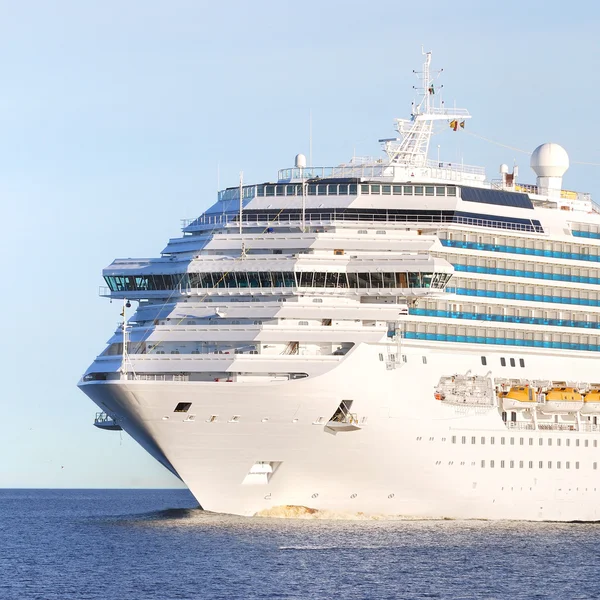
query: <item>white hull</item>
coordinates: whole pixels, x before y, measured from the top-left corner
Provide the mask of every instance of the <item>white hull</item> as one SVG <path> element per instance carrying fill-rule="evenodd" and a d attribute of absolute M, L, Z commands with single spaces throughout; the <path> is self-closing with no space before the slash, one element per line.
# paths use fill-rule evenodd
<path fill-rule="evenodd" d="M 449 406 L 434 399 L 434 387 L 440 377 L 456 372 L 491 373 L 496 377 L 518 376 L 548 380 L 559 371 L 565 379 L 592 380 L 596 367 L 592 357 L 567 362 L 557 355 L 515 353 L 507 349 L 493 354 L 489 348 L 472 347 L 473 354 L 447 344 L 438 349 L 406 346 L 407 364 L 391 371 L 378 358 L 378 346 L 359 345 L 336 368 L 316 378 L 272 384 L 119 381 L 84 383 L 81 388 L 99 405 L 120 416 L 121 426 L 156 457 L 167 460 L 206 510 L 249 515 L 281 505 L 297 505 L 337 512 L 409 516 L 413 517 L 548 520 L 595 520 L 600 518 L 600 480 L 597 465 L 599 432 L 509 430 L 496 407 Z M 353 411 L 368 421 L 359 430 L 333 433 L 315 421 L 329 418 L 343 399 L 354 399 Z M 280 463 L 268 483 L 251 485 L 242 482 L 256 461 Z M 525 357 L 527 369 L 499 367 L 499 356 Z M 173 413 L 173 406 L 182 401 L 193 403 L 188 414 Z M 480 355 L 486 355 L 488 366 L 481 366 Z"/>

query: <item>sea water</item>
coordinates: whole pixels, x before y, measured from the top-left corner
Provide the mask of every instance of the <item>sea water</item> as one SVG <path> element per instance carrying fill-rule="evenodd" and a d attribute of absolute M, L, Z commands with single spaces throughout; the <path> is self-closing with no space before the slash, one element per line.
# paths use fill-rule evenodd
<path fill-rule="evenodd" d="M 254 517 L 246 518 L 203 512 L 186 490 L 0 490 L 0 599 L 74 600 L 95 599 L 341 599 L 520 599 L 547 598 L 567 600 L 600 598 L 600 524 L 546 523 L 372 519 L 361 515 L 326 515 L 296 511 L 293 518 Z"/>

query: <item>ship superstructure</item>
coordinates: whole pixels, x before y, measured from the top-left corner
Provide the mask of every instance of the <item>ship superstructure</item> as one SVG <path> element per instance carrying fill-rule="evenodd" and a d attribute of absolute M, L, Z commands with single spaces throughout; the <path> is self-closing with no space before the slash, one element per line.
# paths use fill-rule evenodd
<path fill-rule="evenodd" d="M 569 165 L 567 153 L 558 144 L 542 144 L 530 157 L 537 184 L 524 185 L 502 164 L 499 180 L 488 181 L 482 168 L 428 159 L 429 142 L 436 123 L 459 130 L 470 116 L 466 110 L 434 105 L 435 89 L 427 52 L 410 120 L 397 120 L 398 138 L 383 140 L 384 159 L 358 159 L 333 167 L 313 167 L 299 154 L 294 167 L 280 170 L 276 181 L 232 187 L 219 192 L 217 202 L 199 217 L 184 223 L 182 236 L 170 240 L 157 259 L 115 260 L 103 273 L 107 286 L 100 293 L 123 302 L 123 322 L 78 385 L 103 411 L 96 424 L 106 429 L 124 429 L 164 465 L 183 480 L 205 509 L 249 515 L 284 504 L 339 511 L 429 517 L 591 520 L 600 518 L 599 448 L 600 376 L 596 367 L 600 349 L 600 215 L 589 194 L 563 190 L 562 178 Z"/>

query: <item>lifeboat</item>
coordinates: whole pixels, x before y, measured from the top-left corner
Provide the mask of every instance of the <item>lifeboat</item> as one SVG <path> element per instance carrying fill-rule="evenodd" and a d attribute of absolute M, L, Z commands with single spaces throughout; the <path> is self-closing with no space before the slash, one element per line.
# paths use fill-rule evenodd
<path fill-rule="evenodd" d="M 512 387 L 507 391 L 500 392 L 497 396 L 501 399 L 502 405 L 503 411 L 524 409 L 529 408 L 532 404 L 536 402 L 536 390 L 528 386 L 515 386 L 517 387 Z"/>
<path fill-rule="evenodd" d="M 583 406 L 581 410 L 581 414 L 593 414 L 595 415 L 600 414 L 600 390 L 596 389 L 592 389 L 584 395 L 583 400 Z"/>
<path fill-rule="evenodd" d="M 547 414 L 576 412 L 581 410 L 584 405 L 584 397 L 576 388 L 568 387 L 555 387 L 547 391 L 544 405 L 540 408 L 541 412 Z"/>

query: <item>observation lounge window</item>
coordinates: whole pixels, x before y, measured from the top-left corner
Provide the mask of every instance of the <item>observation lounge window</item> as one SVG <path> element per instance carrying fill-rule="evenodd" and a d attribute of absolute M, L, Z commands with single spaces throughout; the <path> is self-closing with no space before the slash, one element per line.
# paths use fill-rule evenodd
<path fill-rule="evenodd" d="M 414 195 L 421 196 L 423 195 L 423 186 L 414 186 Z"/>
<path fill-rule="evenodd" d="M 394 185 L 393 188 L 393 194 L 396 195 L 401 195 L 402 193 L 402 186 L 398 185 Z"/>
<path fill-rule="evenodd" d="M 404 186 L 403 189 L 404 195 L 413 195 L 413 186 Z"/>
<path fill-rule="evenodd" d="M 323 272 L 315 272 L 314 275 L 314 287 L 325 287 L 325 282 L 326 274 Z"/>
<path fill-rule="evenodd" d="M 381 188 L 382 187 L 378 184 L 371 184 L 371 194 L 380 194 Z"/>
<path fill-rule="evenodd" d="M 327 184 L 320 184 L 318 185 L 317 186 L 317 194 L 320 195 L 326 195 L 327 193 Z"/>
<path fill-rule="evenodd" d="M 367 184 L 361 184 L 361 194 L 369 194 L 369 185 Z"/>
<path fill-rule="evenodd" d="M 291 195 L 295 195 L 295 185 L 287 185 L 286 188 L 286 195 L 291 196 Z"/>
<path fill-rule="evenodd" d="M 281 185 L 277 185 L 276 188 L 276 196 L 284 196 L 285 192 L 285 186 Z"/>
<path fill-rule="evenodd" d="M 338 185 L 336 184 L 328 184 L 327 189 L 328 196 L 329 195 L 337 195 L 338 193 Z"/>
<path fill-rule="evenodd" d="M 317 191 L 317 185 L 313 184 L 309 184 L 307 187 L 307 191 L 308 195 L 316 195 Z"/>
<path fill-rule="evenodd" d="M 300 272 L 299 274 L 298 272 L 299 280 L 299 286 L 304 287 L 312 287 L 313 285 L 313 277 L 314 273 L 312 272 Z"/>
<path fill-rule="evenodd" d="M 358 187 L 357 184 L 350 184 L 349 187 L 349 194 L 351 195 L 355 195 L 359 192 L 357 192 Z"/>
<path fill-rule="evenodd" d="M 340 184 L 339 187 L 339 195 L 347 195 L 348 193 L 348 184 Z"/>
<path fill-rule="evenodd" d="M 391 195 L 391 186 L 389 185 L 383 185 L 382 188 L 382 194 L 385 195 Z"/>
<path fill-rule="evenodd" d="M 443 196 L 447 195 L 445 193 L 446 188 L 442 186 L 440 186 L 435 188 L 436 196 Z"/>
<path fill-rule="evenodd" d="M 434 186 L 426 186 L 425 189 L 425 195 L 428 196 L 433 196 L 434 194 Z"/>
<path fill-rule="evenodd" d="M 275 194 L 275 186 L 273 185 L 267 185 L 266 188 L 266 195 L 267 197 L 274 196 Z"/>

